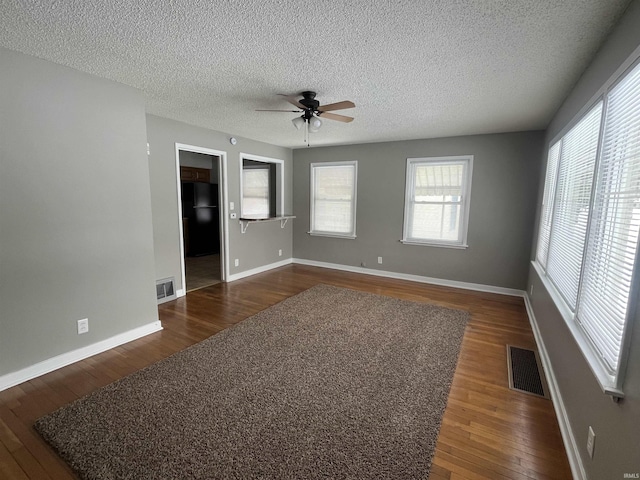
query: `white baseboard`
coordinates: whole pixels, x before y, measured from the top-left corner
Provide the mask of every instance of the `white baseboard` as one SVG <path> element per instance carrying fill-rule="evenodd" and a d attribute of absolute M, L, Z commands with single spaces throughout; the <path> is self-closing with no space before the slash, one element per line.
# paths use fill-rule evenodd
<path fill-rule="evenodd" d="M 126 343 L 137 339 L 158 331 L 163 329 L 160 320 L 153 322 L 81 348 L 55 356 L 15 372 L 0 376 L 0 391 L 4 390 L 55 370 Z"/>
<path fill-rule="evenodd" d="M 232 282 L 244 278 L 257 274 L 261 273 L 293 263 L 293 258 L 289 258 L 284 260 L 252 269 L 234 274 L 227 277 L 227 282 Z"/>
<path fill-rule="evenodd" d="M 353 266 L 316 261 L 304 259 L 294 258 L 292 263 L 312 266 L 377 276 L 411 281 L 455 288 L 513 296 L 524 297 L 526 293 L 522 290 L 465 282 L 456 281 L 423 276 L 418 275 L 393 272 Z"/>
<path fill-rule="evenodd" d="M 543 368 L 545 373 L 556 415 L 559 425 L 565 448 L 574 480 L 586 480 L 587 478 L 575 437 L 571 428 L 566 410 L 553 369 L 530 302 L 529 296 L 525 294 L 524 299 L 527 312 L 538 349 Z"/>

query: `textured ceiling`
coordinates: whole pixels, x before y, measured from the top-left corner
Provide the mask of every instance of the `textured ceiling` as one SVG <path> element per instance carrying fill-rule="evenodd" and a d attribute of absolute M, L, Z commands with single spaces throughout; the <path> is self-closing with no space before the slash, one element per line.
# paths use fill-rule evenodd
<path fill-rule="evenodd" d="M 316 90 L 321 104 L 352 99 L 357 108 L 338 112 L 356 117 L 350 125 L 327 120 L 319 132 L 311 135 L 311 145 L 329 145 L 514 131 L 544 128 L 626 7 L 630 0 L 240 0 L 175 0 L 169 1 L 85 0 L 29 1 L 3 0 L 0 6 L 0 45 L 135 87 L 145 92 L 149 113 L 294 149 L 303 146 L 303 133 L 292 126 L 293 113 L 255 112 L 255 109 L 286 109 L 290 107 L 277 93 L 293 94 L 308 89 Z"/>

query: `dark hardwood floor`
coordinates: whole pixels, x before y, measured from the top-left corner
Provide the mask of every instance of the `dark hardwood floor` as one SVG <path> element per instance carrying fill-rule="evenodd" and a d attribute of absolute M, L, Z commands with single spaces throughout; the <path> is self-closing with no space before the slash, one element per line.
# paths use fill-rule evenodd
<path fill-rule="evenodd" d="M 508 390 L 505 344 L 536 348 L 522 298 L 460 290 L 298 265 L 292 265 L 227 284 L 219 284 L 191 292 L 186 297 L 161 305 L 159 311 L 164 330 L 0 392 L 0 479 L 73 479 L 74 474 L 41 439 L 32 427 L 34 420 L 113 381 L 202 340 L 269 306 L 319 283 L 331 284 L 416 301 L 469 310 L 472 319 L 467 327 L 429 478 L 433 480 L 512 479 L 572 479 L 571 474 L 551 401 Z"/>

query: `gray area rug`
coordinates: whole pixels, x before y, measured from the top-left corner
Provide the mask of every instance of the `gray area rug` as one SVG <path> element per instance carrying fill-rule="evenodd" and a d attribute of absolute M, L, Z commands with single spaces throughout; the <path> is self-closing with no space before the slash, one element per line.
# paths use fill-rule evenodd
<path fill-rule="evenodd" d="M 187 349 L 109 385 L 36 421 L 35 428 L 83 479 L 427 479 L 468 315 L 464 312 L 319 284 Z"/>

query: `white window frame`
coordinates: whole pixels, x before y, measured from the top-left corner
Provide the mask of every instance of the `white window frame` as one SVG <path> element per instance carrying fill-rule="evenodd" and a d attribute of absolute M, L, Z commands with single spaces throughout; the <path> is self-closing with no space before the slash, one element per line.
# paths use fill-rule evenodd
<path fill-rule="evenodd" d="M 251 160 L 268 164 L 276 164 L 276 184 L 271 186 L 276 189 L 276 217 L 284 215 L 285 184 L 284 177 L 284 160 L 241 152 L 239 155 L 239 182 L 240 216 L 242 216 L 243 183 L 243 175 L 244 159 Z"/>
<path fill-rule="evenodd" d="M 310 164 L 310 229 L 308 233 L 313 236 L 336 237 L 334 238 L 352 239 L 356 239 L 356 222 L 357 200 L 357 182 L 358 176 L 357 161 L 341 161 L 339 162 L 319 162 Z M 315 228 L 315 175 L 316 169 L 324 167 L 353 167 L 354 181 L 352 193 L 351 212 L 351 217 L 352 223 L 350 232 L 346 233 L 341 232 L 323 231 Z"/>
<path fill-rule="evenodd" d="M 464 249 L 468 248 L 468 228 L 473 167 L 474 155 L 463 155 L 461 156 L 407 158 L 405 188 L 405 200 L 402 243 L 406 244 Z M 460 215 L 460 231 L 458 239 L 454 241 L 416 238 L 409 236 L 414 203 L 415 173 L 416 166 L 423 165 L 445 165 L 448 164 L 462 164 L 464 168 L 462 191 L 460 204 L 461 208 Z M 444 206 L 447 202 L 439 202 Z"/>
<path fill-rule="evenodd" d="M 630 344 L 630 336 L 637 310 L 638 296 L 640 292 L 639 258 L 640 249 L 637 249 L 633 268 L 634 274 L 629 289 L 629 298 L 622 336 L 620 343 L 619 360 L 616 370 L 612 372 L 606 365 L 591 340 L 580 325 L 579 316 L 581 307 L 579 302 L 576 311 L 572 310 L 547 274 L 548 260 L 546 266 L 537 257 L 531 262 L 572 334 L 603 392 L 617 400 L 624 397 L 623 389 Z M 589 212 L 587 232 L 587 241 L 582 261 L 580 276 L 579 301 L 581 292 L 586 258 L 590 247 L 589 243 L 590 239 L 591 223 L 596 197 L 595 193 L 603 148 L 602 144 L 604 139 L 608 109 L 608 95 L 623 78 L 640 63 L 640 48 L 616 72 L 563 130 L 550 142 L 551 148 L 563 140 L 569 131 L 585 117 L 598 102 L 604 101 L 602 112 L 603 117 L 598 140 L 598 149 Z M 550 179 L 554 174 L 547 171 L 546 180 Z M 539 226 L 537 234 L 538 241 L 540 241 L 541 230 Z M 560 168 L 558 163 L 555 168 Z"/>

